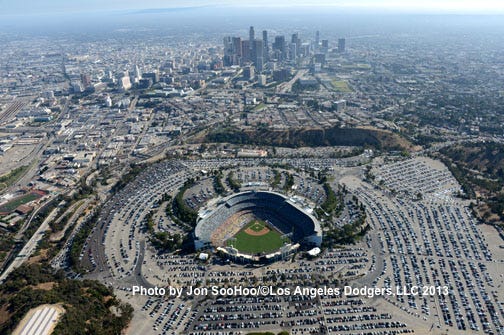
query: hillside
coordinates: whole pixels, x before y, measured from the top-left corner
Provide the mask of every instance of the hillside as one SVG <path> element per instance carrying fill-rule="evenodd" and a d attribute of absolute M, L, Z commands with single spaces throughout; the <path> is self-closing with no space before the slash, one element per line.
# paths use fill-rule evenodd
<path fill-rule="evenodd" d="M 489 143 L 467 143 L 463 145 L 457 145 L 441 149 L 440 152 L 455 161 L 461 164 L 466 168 L 474 171 L 474 173 L 478 173 L 485 177 L 493 179 L 498 178 L 504 181 L 504 145 L 498 143 L 493 142 Z"/>
<path fill-rule="evenodd" d="M 320 128 L 306 128 L 282 130 L 274 130 L 267 128 L 259 128 L 251 130 L 243 130 L 231 126 L 214 129 L 205 135 L 202 141 L 207 143 L 216 142 L 226 142 L 236 144 L 251 144 L 256 145 L 294 147 L 309 146 L 313 147 L 324 146 L 368 146 L 376 149 L 391 150 L 410 150 L 412 147 L 410 143 L 402 138 L 398 135 L 390 132 L 377 129 L 349 128 L 344 128 L 334 127 L 326 129 Z"/>
<path fill-rule="evenodd" d="M 46 265 L 32 264 L 25 264 L 11 273 L 7 280 L 0 286 L 0 334 L 9 334 L 30 309 L 45 304 L 59 304 L 66 310 L 54 330 L 54 334 L 101 334 L 106 335 L 121 334 L 130 322 L 133 315 L 133 308 L 128 304 L 121 303 L 110 288 L 96 281 L 67 279 L 62 271 L 53 273 L 53 269 Z M 114 309 L 119 313 L 114 313 Z"/>
<path fill-rule="evenodd" d="M 483 142 L 479 143 L 468 143 L 458 144 L 439 150 L 440 157 L 447 165 L 463 187 L 469 197 L 482 200 L 477 207 L 477 211 L 480 217 L 488 222 L 501 223 L 504 221 L 504 145 L 499 143 L 491 142 Z"/>

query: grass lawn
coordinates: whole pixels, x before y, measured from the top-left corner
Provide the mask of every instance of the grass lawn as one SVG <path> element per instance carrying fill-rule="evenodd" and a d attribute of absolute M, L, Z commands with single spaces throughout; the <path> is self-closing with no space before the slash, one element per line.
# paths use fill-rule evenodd
<path fill-rule="evenodd" d="M 41 195 L 32 192 L 13 199 L 2 206 L 0 208 L 0 212 L 12 212 L 19 206 L 30 202 L 37 199 L 41 198 Z"/>
<path fill-rule="evenodd" d="M 334 80 L 331 83 L 332 86 L 335 90 L 336 91 L 344 93 L 348 93 L 352 92 L 352 89 L 349 87 L 347 82 L 346 81 Z"/>
<path fill-rule="evenodd" d="M 267 224 L 261 221 L 255 220 L 245 226 L 234 236 L 235 240 L 226 242 L 228 245 L 233 244 L 233 247 L 244 253 L 251 254 L 274 251 L 280 248 L 284 244 L 284 240 L 279 232 L 270 228 L 270 231 L 264 235 L 260 236 L 252 236 L 244 231 L 248 228 L 257 232 L 261 231 Z"/>
<path fill-rule="evenodd" d="M 369 70 L 371 69 L 371 65 L 369 64 L 361 63 L 357 63 L 355 64 L 346 64 L 342 65 L 343 70 L 344 69 L 351 70 Z"/>
<path fill-rule="evenodd" d="M 258 111 L 264 108 L 265 107 L 267 106 L 265 104 L 261 102 L 262 103 L 260 103 L 253 108 L 254 111 Z"/>

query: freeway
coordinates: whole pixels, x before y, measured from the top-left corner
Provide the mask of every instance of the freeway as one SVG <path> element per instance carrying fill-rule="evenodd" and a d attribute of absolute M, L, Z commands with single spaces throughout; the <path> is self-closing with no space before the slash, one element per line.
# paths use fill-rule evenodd
<path fill-rule="evenodd" d="M 59 211 L 59 208 L 54 208 L 51 212 L 39 227 L 14 260 L 0 276 L 0 283 L 2 283 L 12 271 L 21 266 L 33 253 L 35 251 L 38 244 L 41 241 L 45 234 L 49 229 L 49 222 L 55 219 Z"/>
<path fill-rule="evenodd" d="M 292 86 L 298 79 L 303 77 L 307 72 L 308 74 L 308 70 L 304 69 L 303 70 L 299 70 L 289 82 L 283 83 L 277 86 L 277 93 L 287 93 L 291 91 Z"/>
<path fill-rule="evenodd" d="M 57 196 L 57 194 L 48 197 L 44 203 L 43 203 L 30 215 L 29 219 L 25 221 L 15 236 L 15 240 L 20 240 L 22 237 L 24 233 L 31 223 L 33 219 L 38 213 L 41 210 L 51 203 Z"/>

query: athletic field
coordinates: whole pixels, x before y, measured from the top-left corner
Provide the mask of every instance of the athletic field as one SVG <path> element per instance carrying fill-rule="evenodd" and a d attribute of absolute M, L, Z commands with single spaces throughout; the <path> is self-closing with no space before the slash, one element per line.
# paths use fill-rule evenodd
<path fill-rule="evenodd" d="M 18 206 L 26 204 L 42 197 L 44 195 L 42 195 L 37 192 L 33 191 L 31 192 L 15 198 L 6 203 L 0 207 L 0 213 L 2 213 L 5 215 L 14 211 Z"/>
<path fill-rule="evenodd" d="M 288 238 L 283 238 L 281 233 L 269 226 L 266 222 L 259 220 L 254 220 L 247 224 L 232 238 L 227 241 L 227 245 L 231 245 L 243 253 L 249 254 L 268 253 L 278 250 L 285 242 L 290 242 Z"/>

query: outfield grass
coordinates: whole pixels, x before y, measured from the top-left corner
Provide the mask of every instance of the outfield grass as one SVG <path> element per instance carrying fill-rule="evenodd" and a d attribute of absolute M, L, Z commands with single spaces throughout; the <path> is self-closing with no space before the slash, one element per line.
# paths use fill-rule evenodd
<path fill-rule="evenodd" d="M 352 92 L 352 89 L 349 87 L 347 82 L 345 81 L 333 80 L 331 83 L 332 86 L 336 91 L 344 93 L 348 93 Z"/>
<path fill-rule="evenodd" d="M 249 228 L 255 231 L 261 231 L 267 224 L 261 221 L 255 220 L 245 226 L 234 236 L 235 240 L 231 243 L 228 240 L 228 245 L 232 244 L 235 248 L 244 253 L 250 254 L 254 254 L 266 252 L 271 252 L 279 249 L 284 244 L 284 240 L 281 234 L 275 230 L 270 228 L 270 230 L 267 234 L 260 236 L 252 236 L 244 231 Z"/>
<path fill-rule="evenodd" d="M 41 195 L 34 193 L 29 193 L 13 199 L 2 206 L 0 208 L 0 212 L 8 212 L 8 213 L 12 212 L 19 206 L 30 202 L 37 199 L 41 198 Z"/>

